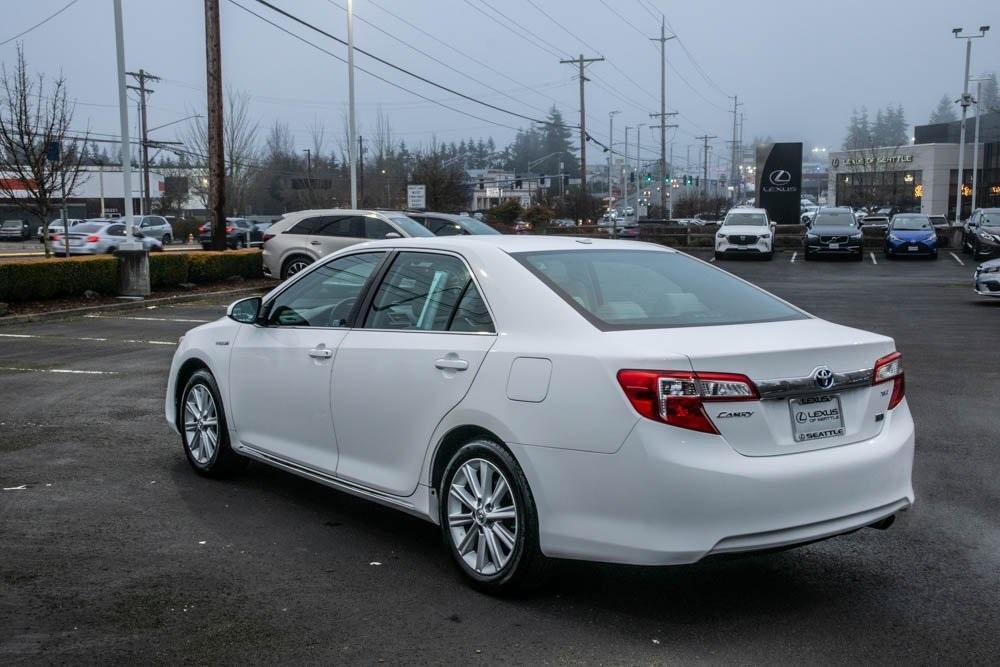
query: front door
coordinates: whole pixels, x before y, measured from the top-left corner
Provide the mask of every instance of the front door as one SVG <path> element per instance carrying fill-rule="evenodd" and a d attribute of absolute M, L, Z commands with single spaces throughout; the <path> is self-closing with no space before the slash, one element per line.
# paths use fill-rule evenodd
<path fill-rule="evenodd" d="M 342 342 L 334 363 L 333 392 L 334 420 L 340 451 L 337 476 L 400 496 L 411 495 L 417 486 L 422 461 L 437 424 L 466 395 L 487 353 L 496 340 L 493 322 L 464 261 L 453 254 L 414 251 L 398 253 L 363 316 Z"/>
<path fill-rule="evenodd" d="M 331 417 L 331 374 L 337 351 L 347 332 L 351 314 L 368 278 L 386 255 L 382 252 L 369 252 L 342 257 L 316 268 L 281 292 L 262 309 L 265 324 L 242 327 L 233 343 L 229 375 L 232 417 L 241 443 L 332 474 L 336 468 L 338 456 L 337 439 Z"/>

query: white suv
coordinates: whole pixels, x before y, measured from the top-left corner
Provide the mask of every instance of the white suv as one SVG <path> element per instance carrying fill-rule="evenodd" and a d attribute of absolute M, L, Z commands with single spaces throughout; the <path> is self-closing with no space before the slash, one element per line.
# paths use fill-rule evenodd
<path fill-rule="evenodd" d="M 740 208 L 729 211 L 715 236 L 715 258 L 719 259 L 733 255 L 754 255 L 769 260 L 773 257 L 774 222 L 769 221 L 766 210 L 762 208 Z"/>
<path fill-rule="evenodd" d="M 434 237 L 433 233 L 419 223 L 400 212 L 344 209 L 325 209 L 300 211 L 285 214 L 283 218 L 265 231 L 262 238 L 263 254 L 263 273 L 268 277 L 286 279 L 326 255 L 362 241 L 391 238 L 420 237 Z"/>

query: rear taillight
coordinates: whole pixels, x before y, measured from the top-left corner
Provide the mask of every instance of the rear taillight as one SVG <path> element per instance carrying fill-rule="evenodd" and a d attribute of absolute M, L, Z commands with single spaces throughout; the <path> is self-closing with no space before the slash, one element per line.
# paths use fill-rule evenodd
<path fill-rule="evenodd" d="M 91 235 L 86 238 L 86 242 L 89 243 L 95 243 L 99 241 L 99 237 L 96 235 Z"/>
<path fill-rule="evenodd" d="M 274 237 L 274 234 L 264 233 L 262 237 L 262 243 L 265 243 Z"/>
<path fill-rule="evenodd" d="M 232 233 L 234 229 L 235 228 L 231 226 L 227 226 L 225 229 L 225 232 L 228 233 Z"/>
<path fill-rule="evenodd" d="M 207 227 L 207 225 L 205 224 L 198 226 L 198 231 L 201 232 L 205 232 Z"/>
<path fill-rule="evenodd" d="M 888 409 L 893 409 L 903 400 L 905 391 L 905 380 L 900 352 L 894 352 L 879 359 L 875 364 L 873 376 L 873 386 L 890 381 L 894 382 L 889 402 Z"/>
<path fill-rule="evenodd" d="M 723 373 L 634 370 L 620 370 L 617 376 L 619 383 L 633 407 L 643 417 L 682 428 L 713 434 L 720 433 L 706 413 L 703 403 L 713 401 L 725 402 L 759 400 L 759 395 L 755 386 L 746 375 Z"/>
<path fill-rule="evenodd" d="M 56 234 L 50 236 L 50 241 L 54 242 L 60 240 L 60 235 Z"/>

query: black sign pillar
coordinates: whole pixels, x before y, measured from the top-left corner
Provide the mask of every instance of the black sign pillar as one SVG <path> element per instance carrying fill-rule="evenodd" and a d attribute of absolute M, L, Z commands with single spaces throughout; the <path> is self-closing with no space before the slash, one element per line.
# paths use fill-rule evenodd
<path fill-rule="evenodd" d="M 757 178 L 756 205 L 767 210 L 769 219 L 779 224 L 800 224 L 803 144 L 799 143 L 779 143 L 760 145 L 757 149 Z"/>

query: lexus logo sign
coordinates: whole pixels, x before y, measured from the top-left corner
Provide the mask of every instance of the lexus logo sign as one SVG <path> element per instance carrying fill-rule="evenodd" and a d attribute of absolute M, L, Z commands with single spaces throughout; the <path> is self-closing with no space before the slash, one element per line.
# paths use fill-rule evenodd
<path fill-rule="evenodd" d="M 778 170 L 773 170 L 769 175 L 769 180 L 772 185 L 779 186 L 784 186 L 789 184 L 791 180 L 791 174 L 786 170 L 780 169 Z"/>

